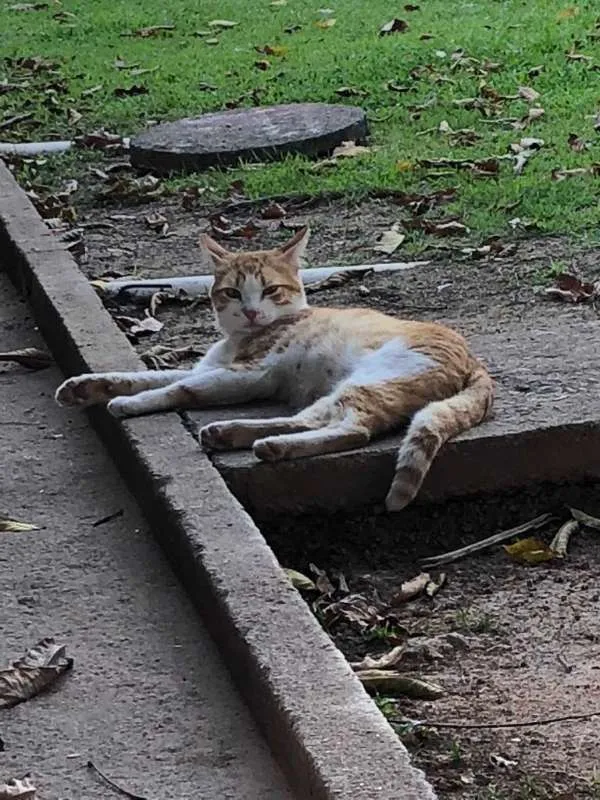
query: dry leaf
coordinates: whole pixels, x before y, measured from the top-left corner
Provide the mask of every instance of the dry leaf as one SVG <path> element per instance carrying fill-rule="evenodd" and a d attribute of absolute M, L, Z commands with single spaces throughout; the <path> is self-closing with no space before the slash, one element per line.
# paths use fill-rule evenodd
<path fill-rule="evenodd" d="M 555 277 L 555 285 L 544 290 L 545 295 L 553 298 L 575 303 L 584 302 L 596 297 L 598 292 L 598 286 L 589 282 L 584 282 L 579 278 L 573 275 L 566 273 L 561 273 Z"/>
<path fill-rule="evenodd" d="M 550 544 L 550 550 L 554 553 L 557 558 L 562 558 L 566 557 L 569 540 L 572 534 L 576 533 L 579 528 L 579 521 L 572 519 L 564 523 L 558 530 Z"/>
<path fill-rule="evenodd" d="M 411 4 L 408 4 L 404 5 L 404 10 L 408 12 L 412 12 L 415 11 L 420 10 L 420 6 L 418 5 Z"/>
<path fill-rule="evenodd" d="M 111 176 L 107 185 L 101 190 L 100 194 L 105 197 L 127 198 L 140 200 L 153 199 L 160 196 L 164 193 L 165 188 L 160 179 L 150 174 L 138 178 L 134 178 L 128 175 L 123 174 L 121 175 Z"/>
<path fill-rule="evenodd" d="M 235 27 L 240 23 L 234 21 L 228 20 L 217 19 L 209 22 L 208 25 L 211 28 L 225 29 L 229 29 Z"/>
<path fill-rule="evenodd" d="M 403 583 L 398 591 L 394 593 L 390 600 L 390 605 L 394 606 L 415 598 L 420 595 L 431 580 L 430 573 L 421 573 L 412 579 Z"/>
<path fill-rule="evenodd" d="M 515 155 L 514 174 L 521 174 L 525 165 L 531 157 L 537 153 L 541 147 L 545 144 L 544 140 L 528 137 L 524 137 L 517 143 L 513 143 L 509 146 Z"/>
<path fill-rule="evenodd" d="M 264 219 L 279 219 L 285 217 L 287 213 L 286 209 L 280 204 L 276 202 L 271 203 L 261 210 L 261 217 Z"/>
<path fill-rule="evenodd" d="M 520 119 L 512 123 L 512 127 L 517 130 L 523 130 L 528 127 L 530 123 L 542 117 L 545 113 L 544 109 L 536 106 L 529 109 L 527 114 Z"/>
<path fill-rule="evenodd" d="M 394 18 L 382 26 L 379 31 L 379 36 L 389 35 L 393 33 L 402 33 L 409 29 L 408 23 L 402 19 Z"/>
<path fill-rule="evenodd" d="M 135 84 L 128 87 L 117 87 L 113 90 L 113 94 L 117 97 L 121 98 L 148 94 L 149 90 L 146 86 L 142 85 L 135 85 Z"/>
<path fill-rule="evenodd" d="M 568 137 L 568 144 L 571 150 L 575 152 L 582 152 L 589 148 L 589 144 L 573 133 L 570 133 Z"/>
<path fill-rule="evenodd" d="M 15 4 L 8 6 L 7 10 L 23 12 L 28 12 L 48 9 L 50 3 L 44 2 L 38 2 L 34 3 L 23 3 Z"/>
<path fill-rule="evenodd" d="M 21 780 L 17 779 L 12 779 L 5 783 L 0 785 L 0 800 L 36 800 L 36 788 L 29 778 L 26 777 Z"/>
<path fill-rule="evenodd" d="M 0 519 L 0 532 L 24 532 L 36 530 L 40 530 L 40 527 L 32 524 L 21 522 L 11 519 Z"/>
<path fill-rule="evenodd" d="M 354 141 L 350 140 L 351 141 L 344 141 L 333 150 L 332 157 L 335 158 L 341 157 L 345 158 L 358 156 L 370 153 L 372 148 L 366 146 L 358 145 Z"/>
<path fill-rule="evenodd" d="M 163 33 L 167 33 L 175 30 L 175 25 L 155 25 L 134 30 L 132 33 L 122 33 L 121 36 L 133 36 L 143 38 L 147 38 L 157 36 Z"/>
<path fill-rule="evenodd" d="M 335 588 L 331 582 L 325 570 L 320 569 L 319 567 L 312 563 L 309 564 L 310 571 L 317 576 L 315 583 L 316 588 L 321 595 L 328 596 L 332 595 L 335 591 Z"/>
<path fill-rule="evenodd" d="M 571 6 L 565 8 L 558 12 L 557 17 L 557 21 L 561 21 L 573 18 L 579 14 L 579 10 L 576 6 Z"/>
<path fill-rule="evenodd" d="M 336 94 L 341 97 L 366 97 L 369 93 L 365 90 L 354 87 L 348 86 L 343 86 L 335 90 Z"/>
<path fill-rule="evenodd" d="M 593 57 L 576 52 L 575 53 L 574 48 L 565 55 L 568 60 L 582 62 L 590 63 L 593 61 Z"/>
<path fill-rule="evenodd" d="M 318 586 L 309 578 L 296 570 L 285 568 L 284 571 L 294 587 L 295 588 L 300 591 L 316 591 Z"/>
<path fill-rule="evenodd" d="M 523 86 L 518 87 L 518 95 L 522 98 L 529 102 L 533 102 L 540 98 L 540 93 L 531 87 Z"/>
<path fill-rule="evenodd" d="M 55 363 L 53 357 L 48 353 L 37 348 L 31 347 L 8 352 L 0 353 L 0 362 L 7 362 L 16 363 L 29 369 L 38 370 L 45 368 Z"/>
<path fill-rule="evenodd" d="M 347 623 L 363 632 L 371 628 L 382 621 L 379 609 L 375 604 L 363 595 L 359 594 L 351 594 L 322 608 L 323 619 L 327 628 L 341 622 Z"/>
<path fill-rule="evenodd" d="M 529 69 L 527 74 L 529 78 L 534 78 L 539 76 L 545 69 L 545 65 L 541 64 L 543 65 L 538 65 Z"/>
<path fill-rule="evenodd" d="M 87 134 L 75 138 L 75 143 L 80 147 L 84 147 L 92 149 L 109 150 L 119 149 L 125 146 L 124 138 L 119 135 L 111 133 L 102 128 Z"/>
<path fill-rule="evenodd" d="M 499 755 L 495 754 L 490 754 L 489 760 L 491 764 L 495 766 L 509 769 L 518 765 L 517 761 L 507 759 Z"/>
<path fill-rule="evenodd" d="M 268 70 L 271 66 L 270 62 L 266 59 L 262 59 L 264 60 L 258 60 L 254 62 L 254 66 L 258 69 L 264 71 Z"/>
<path fill-rule="evenodd" d="M 140 357 L 148 368 L 159 370 L 169 369 L 188 359 L 197 359 L 205 354 L 205 350 L 197 348 L 192 345 L 178 348 L 171 348 L 161 345 L 156 345 L 143 352 Z M 202 298 L 195 298 L 194 302 L 204 299 Z M 210 302 L 207 296 L 206 303 Z"/>
<path fill-rule="evenodd" d="M 257 52 L 270 56 L 281 57 L 285 56 L 288 52 L 288 48 L 283 46 L 275 45 L 274 46 L 268 45 L 263 45 L 265 46 L 255 48 Z"/>
<path fill-rule="evenodd" d="M 152 230 L 165 236 L 169 229 L 169 224 L 166 217 L 159 212 L 158 212 L 144 216 L 144 220 L 147 226 Z"/>
<path fill-rule="evenodd" d="M 425 219 L 406 220 L 403 224 L 407 230 L 421 230 L 428 234 L 442 237 L 466 235 L 471 231 L 462 223 L 454 219 L 437 221 Z"/>
<path fill-rule="evenodd" d="M 147 335 L 159 332 L 163 327 L 163 323 L 153 317 L 148 315 L 141 319 L 136 318 L 123 315 L 115 315 L 114 318 L 120 328 L 132 337 L 137 337 L 141 335 Z"/>
<path fill-rule="evenodd" d="M 43 639 L 27 652 L 24 657 L 14 662 L 10 667 L 0 670 L 0 708 L 10 708 L 33 697 L 51 686 L 60 675 L 72 667 L 73 660 L 65 657 L 65 646 L 57 646 L 53 639 L 49 637 Z"/>
<path fill-rule="evenodd" d="M 537 564 L 554 559 L 556 554 L 542 541 L 534 537 L 530 537 L 520 540 L 510 545 L 502 545 L 505 550 L 513 560 L 523 563 L 532 564 Z"/>
<path fill-rule="evenodd" d="M 378 242 L 373 248 L 374 251 L 390 255 L 400 246 L 406 237 L 404 233 L 400 233 L 400 223 L 395 223 L 389 230 L 384 232 Z"/>
<path fill-rule="evenodd" d="M 336 24 L 336 18 L 328 18 L 326 19 L 315 21 L 315 25 L 321 29 L 328 29 L 332 27 Z"/>
<path fill-rule="evenodd" d="M 390 670 L 369 669 L 355 673 L 363 684 L 364 688 L 370 693 L 392 696 L 399 695 L 407 696 L 417 699 L 435 700 L 443 696 L 444 690 L 439 685 L 415 678 Z"/>
<path fill-rule="evenodd" d="M 404 649 L 404 645 L 398 645 L 388 652 L 376 658 L 367 655 L 359 662 L 351 662 L 350 665 L 354 671 L 361 671 L 373 669 L 378 670 L 394 669 L 399 664 L 402 659 Z"/>
<path fill-rule="evenodd" d="M 582 511 L 572 507 L 570 507 L 569 510 L 573 518 L 581 524 L 589 528 L 596 530 L 600 530 L 600 519 L 592 516 Z"/>
<path fill-rule="evenodd" d="M 433 598 L 441 589 L 445 585 L 447 577 L 445 573 L 441 573 L 436 580 L 431 579 L 425 587 L 425 593 L 428 597 Z"/>

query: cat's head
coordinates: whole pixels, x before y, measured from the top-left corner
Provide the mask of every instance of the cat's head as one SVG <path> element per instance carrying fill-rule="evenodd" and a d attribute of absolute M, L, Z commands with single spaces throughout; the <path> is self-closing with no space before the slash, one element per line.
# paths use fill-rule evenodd
<path fill-rule="evenodd" d="M 307 304 L 303 285 L 299 275 L 300 261 L 308 242 L 309 230 L 306 226 L 285 244 L 274 250 L 242 252 L 231 252 L 204 233 L 200 238 L 200 244 L 207 251 L 214 270 L 214 280 L 210 293 L 212 303 L 220 329 L 228 335 L 251 332 L 272 323 L 278 319 L 306 308 Z"/>

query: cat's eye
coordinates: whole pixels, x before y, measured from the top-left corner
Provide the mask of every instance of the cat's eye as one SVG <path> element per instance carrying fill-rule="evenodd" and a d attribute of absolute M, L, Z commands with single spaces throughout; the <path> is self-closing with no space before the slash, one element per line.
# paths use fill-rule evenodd
<path fill-rule="evenodd" d="M 241 299 L 241 295 L 240 291 L 234 288 L 228 287 L 221 290 L 228 298 L 233 299 Z"/>
<path fill-rule="evenodd" d="M 276 285 L 272 285 L 267 287 L 263 290 L 262 296 L 265 297 L 273 295 L 278 291 L 279 287 Z"/>

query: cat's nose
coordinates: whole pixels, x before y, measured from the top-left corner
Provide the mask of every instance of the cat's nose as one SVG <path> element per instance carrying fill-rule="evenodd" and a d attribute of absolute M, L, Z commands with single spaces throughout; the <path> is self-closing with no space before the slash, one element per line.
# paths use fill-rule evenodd
<path fill-rule="evenodd" d="M 253 309 L 242 309 L 243 313 L 250 322 L 254 322 L 256 318 L 258 315 L 258 311 Z"/>

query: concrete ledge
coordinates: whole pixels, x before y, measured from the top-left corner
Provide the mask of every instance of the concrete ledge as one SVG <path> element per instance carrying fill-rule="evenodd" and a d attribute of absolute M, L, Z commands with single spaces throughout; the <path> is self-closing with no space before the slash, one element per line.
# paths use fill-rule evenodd
<path fill-rule="evenodd" d="M 185 582 L 238 685 L 299 798 L 325 800 L 425 800 L 435 796 L 421 772 L 411 766 L 407 752 L 368 697 L 346 663 L 286 579 L 270 548 L 207 458 L 203 456 L 176 414 L 118 422 L 100 409 L 90 415 L 166 551 Z M 41 331 L 65 373 L 143 367 L 124 335 L 116 327 L 69 254 L 57 244 L 9 172 L 0 161 L 0 264 L 29 298 Z"/>
<path fill-rule="evenodd" d="M 438 455 L 416 502 L 432 502 L 460 496 L 519 488 L 542 482 L 576 481 L 600 478 L 600 322 L 573 321 L 567 313 L 561 324 L 535 329 L 521 325 L 499 333 L 470 337 L 475 351 L 490 364 L 498 386 L 494 418 L 448 443 Z M 248 451 L 213 455 L 213 461 L 236 496 L 256 516 L 291 513 L 350 510 L 382 502 L 390 484 L 401 436 L 397 435 L 376 442 L 362 449 L 338 454 L 273 464 L 261 462 Z M 206 412 L 191 412 L 191 419 L 199 426 L 216 419 L 249 416 L 248 407 Z M 268 413 L 286 413 L 284 409 L 270 408 Z M 268 412 L 252 410 L 251 415 Z"/>

